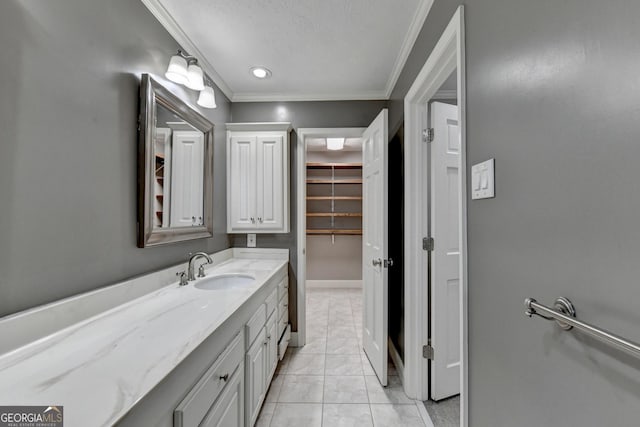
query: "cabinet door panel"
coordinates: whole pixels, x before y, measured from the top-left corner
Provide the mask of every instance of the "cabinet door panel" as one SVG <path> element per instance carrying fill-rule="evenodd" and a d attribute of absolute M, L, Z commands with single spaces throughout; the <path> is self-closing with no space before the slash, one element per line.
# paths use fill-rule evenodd
<path fill-rule="evenodd" d="M 266 326 L 267 338 L 266 368 L 265 388 L 268 388 L 268 384 L 270 384 L 276 369 L 278 361 L 278 339 L 277 328 L 278 324 L 277 319 L 277 313 L 274 312 L 271 316 Z"/>
<path fill-rule="evenodd" d="M 204 169 L 204 136 L 201 132 L 189 131 L 173 131 L 173 153 L 171 172 L 171 196 L 170 227 L 188 227 L 203 224 L 203 191 Z"/>
<path fill-rule="evenodd" d="M 266 338 L 266 334 L 264 328 L 246 354 L 246 387 L 245 396 L 246 418 L 245 420 L 248 427 L 253 426 L 257 417 L 265 395 L 266 363 L 266 351 L 267 347 Z"/>
<path fill-rule="evenodd" d="M 284 143 L 282 136 L 258 136 L 257 141 L 258 163 L 257 168 L 258 178 L 257 183 L 258 187 L 257 192 L 257 211 L 258 223 L 256 227 L 266 229 L 280 229 L 284 227 L 284 188 L 285 172 L 284 168 L 289 166 L 284 161 L 283 157 Z"/>
<path fill-rule="evenodd" d="M 230 205 L 229 231 L 236 230 L 248 230 L 256 228 L 257 221 L 256 216 L 256 158 L 257 154 L 256 145 L 256 137 L 250 136 L 232 136 L 230 139 L 230 150 L 229 173 L 228 178 L 230 181 L 229 189 L 230 193 L 228 198 Z"/>
<path fill-rule="evenodd" d="M 244 427 L 244 365 L 241 364 L 228 382 L 223 393 L 200 425 L 202 427 Z"/>

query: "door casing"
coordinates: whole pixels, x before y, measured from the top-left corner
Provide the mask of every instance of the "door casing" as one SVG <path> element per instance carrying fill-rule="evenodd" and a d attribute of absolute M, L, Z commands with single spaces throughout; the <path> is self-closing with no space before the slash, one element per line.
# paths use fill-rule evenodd
<path fill-rule="evenodd" d="M 425 285 L 428 278 L 428 257 L 422 246 L 422 238 L 428 236 L 429 227 L 428 204 L 428 168 L 424 167 L 429 162 L 427 146 L 423 139 L 423 130 L 427 128 L 427 102 L 431 100 L 447 77 L 455 70 L 457 77 L 457 96 L 458 116 L 460 121 L 461 181 L 460 205 L 462 229 L 460 235 L 461 258 L 460 267 L 461 290 L 461 370 L 461 426 L 468 427 L 468 374 L 467 301 L 468 289 L 467 262 L 467 213 L 466 140 L 466 101 L 464 19 L 464 6 L 459 6 L 415 80 L 404 99 L 405 125 L 405 234 L 404 250 L 405 254 L 405 347 L 404 388 L 409 397 L 420 400 L 428 399 L 429 384 L 428 360 L 423 357 L 422 349 L 428 338 L 428 312 L 422 308 L 429 306 L 429 296 Z"/>

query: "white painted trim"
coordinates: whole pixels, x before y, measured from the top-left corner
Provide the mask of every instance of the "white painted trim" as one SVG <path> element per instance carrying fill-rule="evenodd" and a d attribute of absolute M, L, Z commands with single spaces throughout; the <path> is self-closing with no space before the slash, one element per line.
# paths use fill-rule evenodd
<path fill-rule="evenodd" d="M 292 130 L 291 122 L 249 122 L 247 123 L 225 123 L 226 130 L 236 132 L 242 131 L 253 132 L 265 132 L 269 131 L 280 132 L 288 132 Z"/>
<path fill-rule="evenodd" d="M 426 236 L 428 206 L 426 180 L 424 164 L 428 161 L 426 147 L 422 140 L 422 130 L 426 125 L 426 103 L 435 96 L 438 89 L 455 68 L 457 72 L 457 102 L 460 121 L 461 155 L 461 189 L 460 200 L 462 229 L 460 234 L 462 291 L 461 296 L 461 346 L 462 350 L 461 397 L 461 427 L 468 427 L 468 327 L 467 323 L 468 297 L 466 215 L 466 107 L 464 24 L 464 8 L 460 5 L 415 80 L 404 100 L 405 122 L 405 221 L 405 281 L 406 285 L 405 300 L 405 328 L 406 343 L 405 352 L 405 392 L 412 398 L 425 401 L 428 397 L 428 362 L 422 358 L 421 346 L 426 343 L 427 331 L 426 312 L 422 309 L 429 306 L 428 295 L 420 285 L 427 272 L 427 262 L 421 244 L 421 237 Z"/>
<path fill-rule="evenodd" d="M 331 137 L 361 137 L 366 128 L 297 128 L 296 167 L 296 180 L 297 190 L 296 194 L 297 244 L 297 297 L 296 301 L 297 313 L 297 321 L 296 346 L 302 347 L 306 342 L 306 286 L 300 285 L 306 283 L 306 166 L 306 138 Z"/>
<path fill-rule="evenodd" d="M 236 92 L 231 99 L 232 102 L 277 102 L 300 101 L 335 101 L 358 100 L 387 100 L 388 98 L 385 91 L 382 90 L 378 91 L 350 92 L 307 93 L 248 93 Z"/>
<path fill-rule="evenodd" d="M 199 50 L 195 44 L 186 34 L 169 13 L 159 0 L 141 0 L 146 7 L 177 42 L 188 54 L 194 56 L 198 59 L 198 63 L 205 72 L 224 94 L 228 99 L 232 100 L 234 93 L 221 76 L 217 72 L 208 60 L 206 56 Z M 172 52 L 166 57 L 167 65 L 171 56 L 176 52 Z"/>
<path fill-rule="evenodd" d="M 414 45 L 434 2 L 434 0 L 421 0 L 420 4 L 410 24 L 401 47 L 399 51 L 393 68 L 386 85 L 385 91 L 385 99 L 389 99 L 392 92 L 412 50 Z"/>
<path fill-rule="evenodd" d="M 291 332 L 289 347 L 299 347 L 298 342 L 298 333 L 296 332 Z"/>
<path fill-rule="evenodd" d="M 404 382 L 404 365 L 401 357 L 391 338 L 388 338 L 388 344 L 389 354 L 401 380 Z"/>
<path fill-rule="evenodd" d="M 347 289 L 362 289 L 362 280 L 306 280 L 306 288 L 324 288 Z"/>
<path fill-rule="evenodd" d="M 416 405 L 421 416 L 426 426 L 427 427 L 435 427 L 433 422 L 423 402 L 419 401 L 416 401 Z"/>

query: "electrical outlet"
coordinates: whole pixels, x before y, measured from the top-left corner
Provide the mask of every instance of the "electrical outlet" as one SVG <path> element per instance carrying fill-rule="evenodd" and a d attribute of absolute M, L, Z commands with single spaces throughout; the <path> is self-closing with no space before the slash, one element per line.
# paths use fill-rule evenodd
<path fill-rule="evenodd" d="M 256 247 L 256 234 L 247 234 L 247 247 L 253 248 Z"/>

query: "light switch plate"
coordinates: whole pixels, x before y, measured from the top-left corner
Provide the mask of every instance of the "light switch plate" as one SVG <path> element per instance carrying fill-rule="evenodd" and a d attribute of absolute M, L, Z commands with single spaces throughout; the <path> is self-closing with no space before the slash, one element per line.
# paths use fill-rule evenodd
<path fill-rule="evenodd" d="M 256 234 L 247 234 L 247 247 L 254 248 L 256 247 Z"/>
<path fill-rule="evenodd" d="M 486 161 L 472 166 L 471 172 L 472 174 L 472 183 L 471 187 L 472 197 L 473 200 L 480 199 L 491 198 L 495 197 L 495 180 L 494 167 L 495 159 L 490 159 Z"/>

